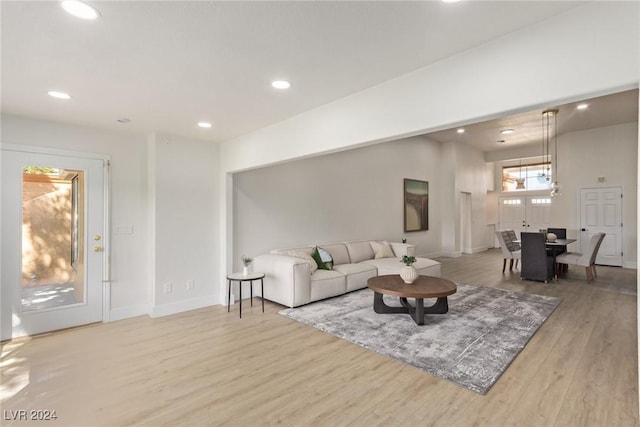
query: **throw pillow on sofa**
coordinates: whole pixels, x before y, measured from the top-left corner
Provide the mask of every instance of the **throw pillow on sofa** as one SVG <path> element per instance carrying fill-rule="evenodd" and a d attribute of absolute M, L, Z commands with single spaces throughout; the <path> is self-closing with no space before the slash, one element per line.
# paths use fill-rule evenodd
<path fill-rule="evenodd" d="M 333 258 L 329 252 L 319 247 L 315 247 L 313 251 L 311 256 L 315 261 L 317 263 L 318 269 L 329 270 L 333 270 Z"/>
<path fill-rule="evenodd" d="M 310 273 L 312 274 L 318 269 L 318 265 L 312 256 L 305 252 L 301 251 L 291 250 L 292 251 L 287 251 L 281 254 L 293 257 L 302 259 L 308 262 L 310 266 Z"/>
<path fill-rule="evenodd" d="M 387 241 L 379 242 L 375 241 L 371 241 L 371 245 L 374 252 L 374 259 L 385 258 L 394 258 L 395 256 L 391 246 Z"/>

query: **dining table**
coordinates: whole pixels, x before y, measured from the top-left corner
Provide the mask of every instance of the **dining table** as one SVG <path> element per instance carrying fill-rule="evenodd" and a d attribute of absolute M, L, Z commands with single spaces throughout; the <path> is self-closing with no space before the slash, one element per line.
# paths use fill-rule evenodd
<path fill-rule="evenodd" d="M 565 238 L 561 239 L 559 238 L 553 241 L 545 240 L 545 246 L 551 250 L 551 254 L 554 258 L 554 262 L 557 255 L 566 251 L 566 246 L 577 241 L 576 239 Z M 515 243 L 521 244 L 521 239 L 512 241 Z"/>
<path fill-rule="evenodd" d="M 544 245 L 551 250 L 552 254 L 551 254 L 554 258 L 562 252 L 566 251 L 566 246 L 572 243 L 576 242 L 576 239 L 567 239 L 569 238 L 562 239 L 558 238 L 557 240 L 551 241 L 547 240 Z"/>

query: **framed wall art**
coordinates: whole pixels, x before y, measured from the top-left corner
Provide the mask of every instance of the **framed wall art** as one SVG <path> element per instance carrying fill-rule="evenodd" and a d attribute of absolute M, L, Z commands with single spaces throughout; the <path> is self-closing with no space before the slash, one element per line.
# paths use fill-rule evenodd
<path fill-rule="evenodd" d="M 427 181 L 423 181 L 404 178 L 404 232 L 428 230 L 428 201 L 429 185 Z"/>

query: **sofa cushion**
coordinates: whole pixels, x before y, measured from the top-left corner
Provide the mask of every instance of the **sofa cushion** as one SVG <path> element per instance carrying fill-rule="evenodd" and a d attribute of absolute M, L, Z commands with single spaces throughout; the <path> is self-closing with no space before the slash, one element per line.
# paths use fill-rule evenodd
<path fill-rule="evenodd" d="M 344 294 L 346 291 L 346 279 L 345 275 L 337 271 L 318 269 L 315 273 L 311 275 L 310 289 L 310 300 L 309 302 Z"/>
<path fill-rule="evenodd" d="M 379 242 L 375 241 L 371 241 L 370 243 L 374 253 L 374 259 L 385 258 L 394 258 L 395 256 L 391 246 L 387 241 Z"/>
<path fill-rule="evenodd" d="M 352 263 L 358 263 L 368 259 L 374 259 L 374 253 L 370 243 L 370 241 L 357 241 L 355 242 L 347 242 L 346 245 Z"/>
<path fill-rule="evenodd" d="M 346 291 L 348 292 L 366 287 L 368 279 L 377 275 L 377 270 L 375 266 L 363 263 L 357 264 L 342 264 L 334 266 L 334 270 L 344 274 L 346 277 Z"/>
<path fill-rule="evenodd" d="M 336 244 L 318 245 L 320 248 L 324 249 L 330 253 L 333 259 L 334 266 L 341 264 L 347 264 L 351 263 L 347 249 L 345 245 L 341 243 Z"/>
<path fill-rule="evenodd" d="M 319 270 L 332 270 L 334 262 L 331 254 L 327 251 L 321 248 L 315 247 L 311 255 L 311 256 L 317 264 Z"/>

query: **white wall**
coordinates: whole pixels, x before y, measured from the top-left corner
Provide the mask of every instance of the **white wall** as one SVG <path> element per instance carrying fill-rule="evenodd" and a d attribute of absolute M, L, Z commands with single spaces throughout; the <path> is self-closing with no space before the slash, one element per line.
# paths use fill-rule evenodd
<path fill-rule="evenodd" d="M 570 133 L 558 138 L 558 180 L 561 186 L 562 196 L 554 199 L 551 214 L 551 222 L 555 224 L 567 224 L 568 234 L 579 239 L 580 217 L 580 188 L 621 187 L 623 191 L 623 254 L 624 267 L 637 268 L 637 173 L 638 139 L 638 126 L 636 122 L 626 124 Z M 606 182 L 598 183 L 598 177 L 604 177 Z"/>
<path fill-rule="evenodd" d="M 457 189 L 456 182 L 456 166 L 458 151 L 455 143 L 449 142 L 442 145 L 442 158 L 440 158 L 442 174 L 442 188 L 443 194 L 440 209 L 440 213 L 442 217 L 442 228 L 441 232 L 442 246 L 442 253 L 444 256 L 455 257 L 461 254 L 459 244 L 460 240 L 459 219 L 459 197 L 456 193 Z"/>
<path fill-rule="evenodd" d="M 406 139 L 239 173 L 234 175 L 234 269 L 238 268 L 241 254 L 252 256 L 277 248 L 362 239 L 383 239 L 396 242 L 406 237 L 409 243 L 416 244 L 418 255 L 437 256 L 441 250 L 441 207 L 442 202 L 441 163 L 441 144 L 419 137 Z M 429 231 L 403 233 L 403 178 L 429 181 Z"/>
<path fill-rule="evenodd" d="M 147 248 L 146 181 L 146 148 L 144 136 L 98 130 L 12 116 L 2 114 L 2 143 L 67 150 L 81 152 L 105 154 L 111 156 L 111 221 L 114 228 L 118 227 L 131 228 L 133 234 L 112 234 L 111 243 L 111 320 L 148 313 L 150 303 L 148 296 L 148 279 L 146 268 L 148 261 Z"/>
<path fill-rule="evenodd" d="M 151 135 L 148 142 L 150 171 L 149 212 L 152 223 L 150 230 L 151 285 L 153 296 L 152 316 L 160 316 L 219 303 L 217 296 L 218 248 L 220 241 L 218 234 L 218 177 L 219 149 L 217 144 L 165 135 Z"/>

